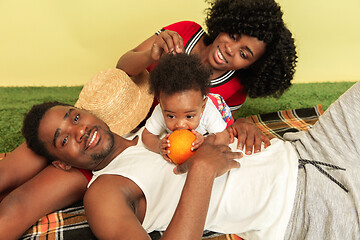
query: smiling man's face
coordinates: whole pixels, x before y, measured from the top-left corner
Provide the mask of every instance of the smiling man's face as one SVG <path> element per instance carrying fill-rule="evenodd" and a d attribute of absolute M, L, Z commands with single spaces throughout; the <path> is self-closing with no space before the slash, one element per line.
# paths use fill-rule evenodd
<path fill-rule="evenodd" d="M 70 106 L 55 106 L 47 111 L 40 122 L 39 131 L 39 139 L 44 143 L 47 150 L 58 160 L 75 167 L 92 170 L 97 169 L 105 157 L 109 155 L 114 144 L 114 136 L 107 125 L 98 118 L 87 111 L 78 109 Z"/>

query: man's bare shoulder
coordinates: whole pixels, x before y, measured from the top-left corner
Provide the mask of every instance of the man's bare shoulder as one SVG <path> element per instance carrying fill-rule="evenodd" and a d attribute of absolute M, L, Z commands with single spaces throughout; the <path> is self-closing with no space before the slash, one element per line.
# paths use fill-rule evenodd
<path fill-rule="evenodd" d="M 106 230 L 110 228 L 114 231 L 114 236 L 122 236 L 115 239 L 136 239 L 131 237 L 135 233 L 142 237 L 139 239 L 148 239 L 148 235 L 141 225 L 145 215 L 146 203 L 145 198 L 140 188 L 131 180 L 122 176 L 116 175 L 105 174 L 100 176 L 91 184 L 84 197 L 84 204 L 89 224 L 96 235 L 101 237 Z"/>
<path fill-rule="evenodd" d="M 99 192 L 107 192 L 111 193 L 113 192 L 120 196 L 121 195 L 123 195 L 128 201 L 131 200 L 135 200 L 144 196 L 144 195 L 141 189 L 131 180 L 127 178 L 120 175 L 102 174 L 104 175 L 99 176 L 90 186 L 87 191 L 87 194 L 94 194 L 98 195 Z"/>
<path fill-rule="evenodd" d="M 84 203 L 90 202 L 96 202 L 101 201 L 106 198 L 108 199 L 112 199 L 116 202 L 116 206 L 120 208 L 119 210 L 126 212 L 130 210 L 142 221 L 145 215 L 146 203 L 144 194 L 138 185 L 131 180 L 125 177 L 118 175 L 105 174 L 98 177 L 90 186 L 86 192 L 84 200 Z"/>

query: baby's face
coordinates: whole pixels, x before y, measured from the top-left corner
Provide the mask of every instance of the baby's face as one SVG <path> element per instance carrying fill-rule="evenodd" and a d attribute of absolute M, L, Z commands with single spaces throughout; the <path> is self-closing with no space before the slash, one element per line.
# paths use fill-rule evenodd
<path fill-rule="evenodd" d="M 172 131 L 180 129 L 188 129 L 192 130 L 197 128 L 200 122 L 201 116 L 206 104 L 206 98 L 204 99 L 201 91 L 191 90 L 186 91 L 182 92 L 171 95 L 160 93 L 159 100 L 167 128 Z"/>

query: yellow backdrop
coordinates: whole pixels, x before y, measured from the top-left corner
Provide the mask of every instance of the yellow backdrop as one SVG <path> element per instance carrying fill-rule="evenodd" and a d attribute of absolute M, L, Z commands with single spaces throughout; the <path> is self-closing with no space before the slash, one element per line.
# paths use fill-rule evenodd
<path fill-rule="evenodd" d="M 202 0 L 186 0 L 178 1 L 158 0 L 154 1 L 144 0 L 122 1 L 116 0 L 94 1 L 96 0 L 58 1 L 37 0 L 33 1 L 23 0 L 0 0 L 0 86 L 47 86 L 82 85 L 92 76 L 101 70 L 115 66 L 118 59 L 123 53 L 135 46 L 165 25 L 182 20 L 193 20 L 204 25 L 204 10 L 208 5 Z M 298 48 L 299 60 L 294 82 L 325 81 L 355 81 L 360 80 L 360 70 L 358 58 L 360 54 L 360 0 L 345 0 L 341 1 L 327 0 L 303 0 L 299 1 L 279 0 L 283 8 L 288 26 L 294 34 Z"/>

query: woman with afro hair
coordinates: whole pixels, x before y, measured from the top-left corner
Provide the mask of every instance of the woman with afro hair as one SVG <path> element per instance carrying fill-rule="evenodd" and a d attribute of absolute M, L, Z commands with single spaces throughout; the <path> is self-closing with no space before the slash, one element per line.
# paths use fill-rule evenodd
<path fill-rule="evenodd" d="M 247 96 L 254 98 L 269 96 L 278 97 L 282 95 L 285 90 L 291 86 L 297 58 L 294 41 L 291 33 L 286 26 L 282 18 L 283 14 L 279 5 L 273 0 L 214 0 L 209 2 L 210 6 L 207 10 L 207 16 L 205 21 L 207 29 L 207 34 L 198 23 L 187 21 L 177 22 L 162 29 L 133 49 L 124 54 L 118 61 L 117 67 L 122 69 L 130 75 L 136 75 L 146 68 L 150 71 L 154 67 L 161 56 L 168 53 L 176 54 L 182 52 L 199 55 L 204 64 L 210 66 L 212 71 L 210 92 L 218 94 L 222 96 L 233 112 L 241 107 Z"/>

